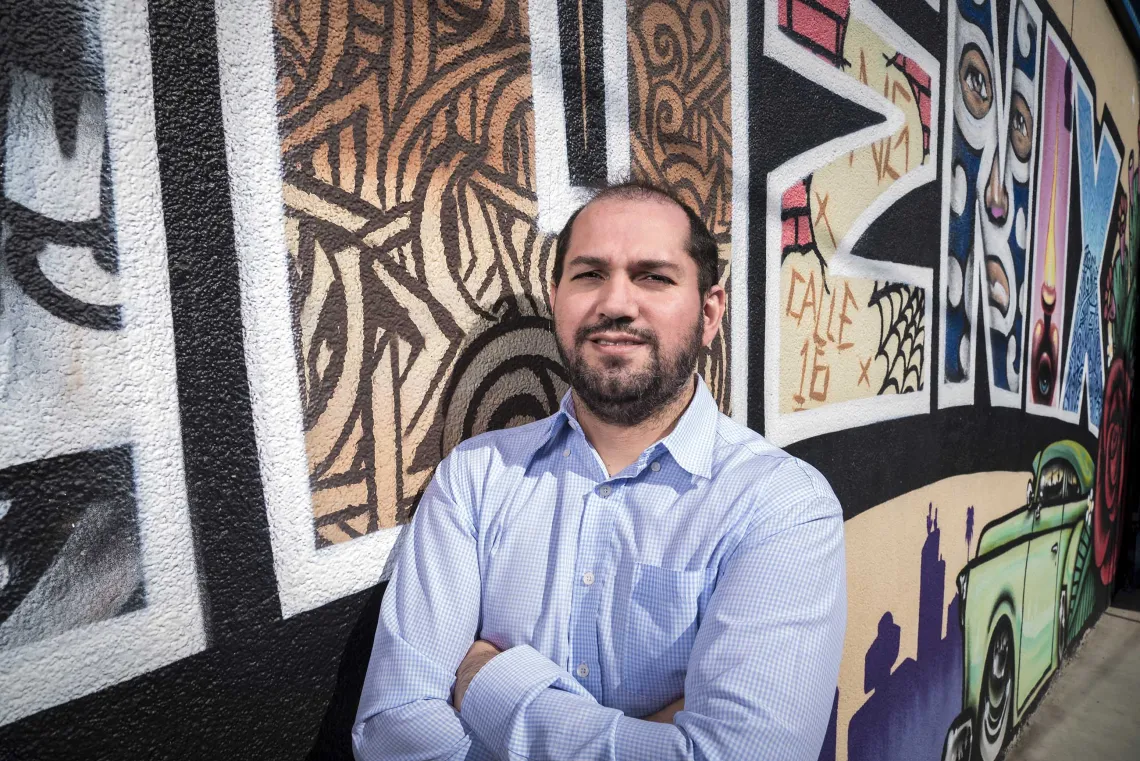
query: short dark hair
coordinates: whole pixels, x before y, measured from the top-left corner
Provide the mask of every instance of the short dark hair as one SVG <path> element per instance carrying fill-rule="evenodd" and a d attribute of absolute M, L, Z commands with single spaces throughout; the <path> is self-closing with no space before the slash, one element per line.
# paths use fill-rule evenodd
<path fill-rule="evenodd" d="M 716 240 L 700 217 L 674 191 L 643 180 L 626 180 L 603 188 L 571 215 L 558 235 L 557 239 L 552 277 L 555 284 L 560 282 L 566 255 L 568 251 L 574 222 L 581 211 L 594 202 L 610 198 L 633 199 L 646 199 L 653 198 L 674 204 L 684 210 L 689 222 L 689 237 L 686 249 L 697 265 L 699 292 L 704 296 L 718 280 L 718 252 Z"/>

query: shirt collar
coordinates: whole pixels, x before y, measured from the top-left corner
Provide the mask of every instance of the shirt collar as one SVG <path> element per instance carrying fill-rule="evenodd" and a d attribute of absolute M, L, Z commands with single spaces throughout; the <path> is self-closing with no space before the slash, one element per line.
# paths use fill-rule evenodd
<path fill-rule="evenodd" d="M 559 434 L 565 425 L 569 424 L 577 428 L 578 425 L 573 413 L 573 404 L 570 390 L 568 389 L 563 396 L 558 410 L 548 418 L 548 424 L 536 441 L 531 457 L 535 456 Z"/>
<path fill-rule="evenodd" d="M 690 474 L 710 479 L 719 409 L 703 378 L 698 374 L 696 388 L 693 398 L 671 433 L 656 444 L 666 448 L 678 464 Z M 568 390 L 562 398 L 559 409 L 550 419 L 550 424 L 535 451 L 545 446 L 566 424 L 581 432 L 574 410 L 572 393 Z"/>
<path fill-rule="evenodd" d="M 690 474 L 708 479 L 712 474 L 713 451 L 719 414 L 719 409 L 703 378 L 698 374 L 696 390 L 693 398 L 671 433 L 660 442 L 670 453 L 678 464 Z"/>

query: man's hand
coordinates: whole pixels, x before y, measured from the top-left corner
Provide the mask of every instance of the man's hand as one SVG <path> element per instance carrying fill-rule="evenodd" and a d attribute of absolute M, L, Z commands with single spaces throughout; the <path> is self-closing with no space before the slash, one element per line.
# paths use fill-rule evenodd
<path fill-rule="evenodd" d="M 462 700 L 471 682 L 482 667 L 502 651 L 490 642 L 482 640 L 476 640 L 471 646 L 458 667 L 456 674 L 456 681 L 453 691 L 453 706 L 457 712 L 461 710 Z"/>
<path fill-rule="evenodd" d="M 660 723 L 672 723 L 675 714 L 684 709 L 684 696 L 653 714 L 644 717 L 642 720 Z"/>

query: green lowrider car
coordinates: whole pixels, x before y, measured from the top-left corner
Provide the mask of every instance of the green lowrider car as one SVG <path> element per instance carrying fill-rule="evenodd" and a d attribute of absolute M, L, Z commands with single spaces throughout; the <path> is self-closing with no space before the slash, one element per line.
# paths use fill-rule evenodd
<path fill-rule="evenodd" d="M 1089 563 L 1094 473 L 1094 463 L 1086 449 L 1074 441 L 1057 441 L 1036 455 L 1024 506 L 988 524 L 980 535 L 976 555 L 957 576 L 963 645 L 963 711 L 949 729 L 944 747 L 944 761 L 993 760 L 1000 754 L 1010 735 L 1042 687 L 1059 666 L 1070 637 L 1069 625 L 1076 612 L 1084 619 L 1089 598 L 1087 578 Z"/>

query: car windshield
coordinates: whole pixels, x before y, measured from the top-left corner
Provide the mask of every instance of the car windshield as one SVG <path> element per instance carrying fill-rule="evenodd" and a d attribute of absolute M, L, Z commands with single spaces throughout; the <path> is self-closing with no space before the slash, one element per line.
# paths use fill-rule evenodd
<path fill-rule="evenodd" d="M 1065 460 L 1057 459 L 1049 462 L 1042 468 L 1038 481 L 1037 500 L 1041 503 L 1053 503 L 1062 502 L 1077 496 L 1079 492 L 1079 480 L 1075 469 Z"/>

